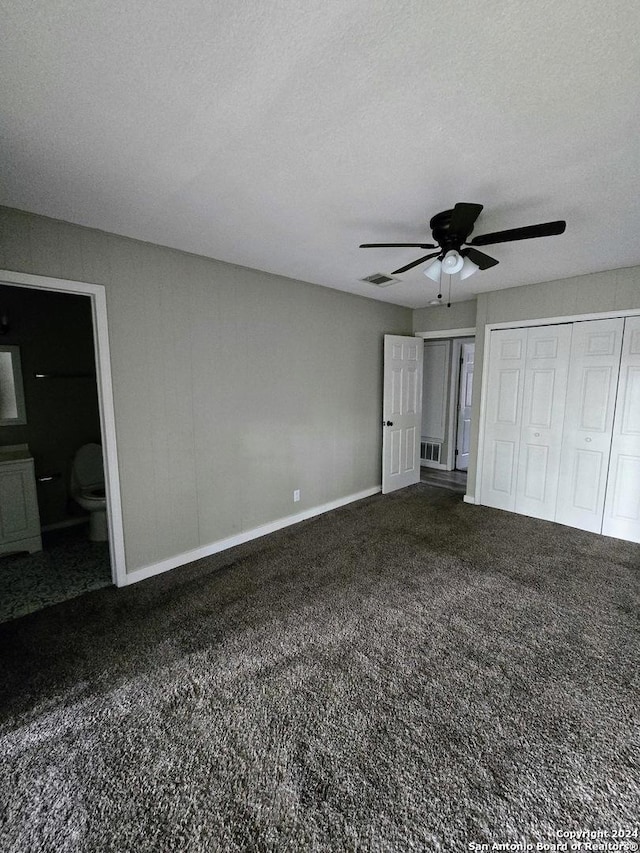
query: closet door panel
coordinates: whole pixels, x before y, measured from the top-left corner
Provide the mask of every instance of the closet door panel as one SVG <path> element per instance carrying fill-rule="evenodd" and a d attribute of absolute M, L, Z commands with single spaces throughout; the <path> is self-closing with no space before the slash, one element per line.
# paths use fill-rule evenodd
<path fill-rule="evenodd" d="M 572 324 L 561 324 L 552 326 L 529 328 L 527 338 L 527 350 L 525 370 L 521 438 L 519 453 L 515 508 L 517 512 L 531 516 L 551 520 L 555 518 L 565 407 L 569 356 L 571 344 Z"/>
<path fill-rule="evenodd" d="M 602 533 L 640 543 L 640 317 L 626 318 L 614 426 Z"/>
<path fill-rule="evenodd" d="M 601 532 L 610 453 L 624 320 L 620 318 L 574 323 L 573 328 L 557 504 L 555 520 L 568 525 L 596 532 Z"/>
<path fill-rule="evenodd" d="M 491 333 L 485 428 L 483 447 L 481 504 L 507 510 L 514 510 L 522 411 L 522 396 L 526 355 L 526 329 L 496 330 Z"/>

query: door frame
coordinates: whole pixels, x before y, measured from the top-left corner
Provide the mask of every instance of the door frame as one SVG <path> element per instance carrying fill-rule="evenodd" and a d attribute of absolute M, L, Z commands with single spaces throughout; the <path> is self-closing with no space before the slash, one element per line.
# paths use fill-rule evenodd
<path fill-rule="evenodd" d="M 0 269 L 0 284 L 77 295 L 85 295 L 90 298 L 92 310 L 93 334 L 101 433 L 105 467 L 105 491 L 107 502 L 107 519 L 112 578 L 114 584 L 119 587 L 126 585 L 127 581 L 124 535 L 113 396 L 106 296 L 106 289 L 104 285 L 69 280 Z"/>
<path fill-rule="evenodd" d="M 640 316 L 640 308 L 635 309 L 617 310 L 610 311 L 537 318 L 529 320 L 517 320 L 490 323 L 485 325 L 481 359 L 482 368 L 481 381 L 481 390 L 478 415 L 479 419 L 478 442 L 476 450 L 476 467 L 473 498 L 469 496 L 469 487 L 464 498 L 464 502 L 479 504 L 481 491 L 484 443 L 485 434 L 486 401 L 488 386 L 488 368 L 490 352 L 490 336 L 492 331 L 500 329 L 513 329 L 552 325 L 593 320 L 622 318 L 634 316 Z M 478 354 L 476 350 L 476 364 L 478 360 Z"/>

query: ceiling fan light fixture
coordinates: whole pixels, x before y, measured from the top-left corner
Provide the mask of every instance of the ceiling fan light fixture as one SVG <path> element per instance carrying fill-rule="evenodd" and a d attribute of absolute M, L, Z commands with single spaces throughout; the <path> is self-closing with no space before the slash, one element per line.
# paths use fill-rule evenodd
<path fill-rule="evenodd" d="M 442 268 L 442 263 L 439 259 L 435 259 L 424 271 L 424 275 L 431 279 L 433 281 L 437 283 L 441 280 L 440 279 Z"/>
<path fill-rule="evenodd" d="M 449 275 L 457 274 L 462 269 L 464 262 L 463 257 L 455 250 L 451 250 L 446 253 L 444 258 L 442 261 L 442 271 Z"/>
<path fill-rule="evenodd" d="M 371 243 L 360 244 L 360 248 L 417 248 L 437 250 L 412 261 L 393 271 L 390 276 L 399 275 L 432 261 L 423 273 L 439 285 L 443 272 L 449 276 L 449 288 L 451 285 L 451 276 L 460 273 L 460 279 L 467 279 L 479 269 L 483 271 L 496 266 L 500 261 L 480 251 L 476 247 L 564 234 L 567 222 L 559 220 L 483 234 L 470 238 L 483 206 L 477 203 L 457 202 L 454 207 L 438 213 L 429 220 L 433 243 Z"/>
<path fill-rule="evenodd" d="M 465 257 L 463 261 L 462 267 L 460 271 L 460 279 L 463 280 L 469 277 L 479 270 L 479 266 L 467 257 Z"/>

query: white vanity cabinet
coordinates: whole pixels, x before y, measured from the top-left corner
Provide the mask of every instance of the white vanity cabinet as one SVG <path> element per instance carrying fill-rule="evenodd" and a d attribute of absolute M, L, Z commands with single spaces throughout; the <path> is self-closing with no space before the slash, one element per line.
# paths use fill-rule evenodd
<path fill-rule="evenodd" d="M 37 500 L 33 458 L 29 454 L 27 449 L 22 447 L 0 448 L 0 554 L 24 551 L 33 552 L 42 550 L 41 532 Z"/>

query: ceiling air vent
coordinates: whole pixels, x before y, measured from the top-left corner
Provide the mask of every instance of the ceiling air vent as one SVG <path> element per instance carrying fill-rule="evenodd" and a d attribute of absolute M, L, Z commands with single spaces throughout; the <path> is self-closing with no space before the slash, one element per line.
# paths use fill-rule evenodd
<path fill-rule="evenodd" d="M 361 281 L 369 283 L 379 287 L 386 287 L 399 280 L 399 279 L 381 273 L 377 273 L 361 279 Z"/>

